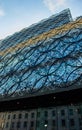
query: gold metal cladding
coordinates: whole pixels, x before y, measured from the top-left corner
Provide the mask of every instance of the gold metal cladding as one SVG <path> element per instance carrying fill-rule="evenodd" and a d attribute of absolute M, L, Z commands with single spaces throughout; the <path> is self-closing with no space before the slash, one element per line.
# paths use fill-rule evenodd
<path fill-rule="evenodd" d="M 65 32 L 75 28 L 78 28 L 82 26 L 82 18 L 79 20 L 77 20 L 64 25 L 55 29 L 53 29 L 49 31 L 39 35 L 35 37 L 31 38 L 28 40 L 24 42 L 18 44 L 7 49 L 5 49 L 5 50 L 0 52 L 0 56 L 3 56 L 9 53 L 12 53 L 18 50 L 19 49 L 21 49 L 27 46 L 38 42 L 43 40 L 54 36 Z"/>

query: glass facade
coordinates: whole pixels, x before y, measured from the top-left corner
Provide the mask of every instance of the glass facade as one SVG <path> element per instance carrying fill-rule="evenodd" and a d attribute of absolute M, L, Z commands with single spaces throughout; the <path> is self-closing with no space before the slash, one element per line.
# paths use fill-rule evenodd
<path fill-rule="evenodd" d="M 73 22 L 69 9 L 67 9 L 56 15 L 44 20 L 39 22 L 38 24 L 30 26 L 30 27 L 19 32 L 1 41 L 0 46 L 0 99 L 6 97 L 11 96 L 13 97 L 17 95 L 18 96 L 23 96 L 23 93 L 30 94 L 28 93 L 32 94 L 38 91 L 45 90 L 43 91 L 50 90 L 54 90 L 57 88 L 64 88 L 69 87 L 73 85 L 77 82 L 81 82 L 82 70 L 82 56 L 81 58 L 82 50 L 82 18 L 80 18 Z"/>

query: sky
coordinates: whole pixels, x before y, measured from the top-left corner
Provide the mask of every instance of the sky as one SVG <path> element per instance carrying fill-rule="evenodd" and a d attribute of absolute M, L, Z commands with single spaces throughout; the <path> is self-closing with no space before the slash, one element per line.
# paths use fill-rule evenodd
<path fill-rule="evenodd" d="M 82 15 L 82 0 L 0 0 L 0 39 L 2 39 L 10 35 L 11 35 L 16 32 L 20 31 L 20 30 L 33 24 L 38 22 L 43 19 L 47 18 L 52 15 L 58 13 L 63 10 L 67 8 L 70 8 L 71 12 L 72 15 L 74 19 L 77 17 Z"/>

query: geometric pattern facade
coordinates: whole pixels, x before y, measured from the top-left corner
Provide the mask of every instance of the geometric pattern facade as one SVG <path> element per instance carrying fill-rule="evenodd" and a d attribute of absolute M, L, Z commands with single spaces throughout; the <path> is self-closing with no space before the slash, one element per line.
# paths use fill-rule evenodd
<path fill-rule="evenodd" d="M 55 88 L 57 88 L 61 89 L 65 87 L 70 87 L 78 82 L 79 83 L 81 82 L 82 78 L 82 18 L 79 18 L 73 22 L 69 9 L 67 9 L 58 14 L 40 22 L 37 24 L 33 25 L 28 28 L 21 31 L 5 39 L 0 41 L 0 90 L 1 98 L 5 97 L 12 96 L 17 93 L 18 93 L 20 97 L 20 93 L 26 90 L 27 94 L 32 94 L 46 88 L 50 90 L 55 90 Z"/>

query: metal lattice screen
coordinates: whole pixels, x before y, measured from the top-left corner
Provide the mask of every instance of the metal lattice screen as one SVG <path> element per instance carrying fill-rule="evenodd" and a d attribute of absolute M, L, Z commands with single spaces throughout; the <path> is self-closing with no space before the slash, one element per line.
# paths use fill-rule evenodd
<path fill-rule="evenodd" d="M 70 87 L 78 82 L 79 83 L 81 82 L 82 78 L 82 18 L 77 20 L 69 23 L 59 27 L 55 28 L 33 37 L 27 40 L 13 46 L 11 46 L 6 49 L 2 49 L 0 53 L 1 58 L 0 61 L 0 92 L 2 96 L 2 97 L 7 96 L 12 96 L 12 95 L 17 93 L 19 94 L 25 92 L 29 94 L 30 93 L 35 93 L 43 89 L 54 90 L 57 88 L 61 89 L 63 88 Z"/>

